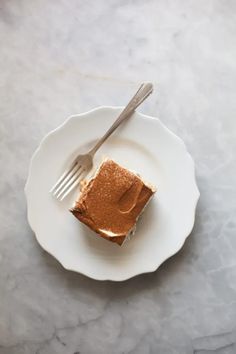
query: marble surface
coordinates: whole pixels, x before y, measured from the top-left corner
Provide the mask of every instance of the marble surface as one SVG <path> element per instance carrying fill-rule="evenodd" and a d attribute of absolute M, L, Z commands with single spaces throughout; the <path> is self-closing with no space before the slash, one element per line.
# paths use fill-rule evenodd
<path fill-rule="evenodd" d="M 99 0 L 57 0 L 1 0 L 0 5 L 0 187 L 0 354 L 108 354 L 112 353 L 155 354 L 236 354 L 236 348 L 236 163 L 236 95 L 236 2 L 232 0 L 149 0 L 145 1 Z M 23 190 L 27 175 L 30 157 L 45 134 L 62 123 L 68 115 L 85 111 L 99 105 L 124 105 L 142 80 L 152 80 L 157 91 L 139 110 L 145 113 L 159 116 L 167 126 L 184 139 L 196 163 L 196 173 L 201 196 L 198 206 L 194 230 L 179 254 L 168 260 L 153 274 L 142 275 L 122 283 L 98 282 L 65 270 L 39 247 L 27 223 L 25 198 Z"/>

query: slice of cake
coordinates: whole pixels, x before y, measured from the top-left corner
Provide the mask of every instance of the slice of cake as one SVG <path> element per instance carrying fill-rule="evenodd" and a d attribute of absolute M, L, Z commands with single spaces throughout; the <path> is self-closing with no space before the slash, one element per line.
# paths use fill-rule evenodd
<path fill-rule="evenodd" d="M 80 221 L 88 226 L 102 237 L 117 244 L 122 245 L 125 240 L 135 229 L 137 220 L 147 203 L 155 192 L 154 188 L 147 184 L 136 174 L 120 166 L 112 160 L 105 160 L 100 166 L 95 175 L 84 187 L 79 198 L 74 207 L 70 210 Z"/>

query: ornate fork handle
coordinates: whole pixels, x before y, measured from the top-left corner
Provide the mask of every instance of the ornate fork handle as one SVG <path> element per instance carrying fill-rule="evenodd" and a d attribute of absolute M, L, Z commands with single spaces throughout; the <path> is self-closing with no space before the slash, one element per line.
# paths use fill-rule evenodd
<path fill-rule="evenodd" d="M 104 135 L 96 144 L 90 151 L 89 154 L 93 156 L 101 146 L 107 139 L 117 128 L 120 124 L 128 118 L 130 117 L 130 116 L 141 103 L 153 92 L 153 85 L 150 83 L 143 83 L 140 87 L 136 93 L 121 113 L 117 119 Z"/>

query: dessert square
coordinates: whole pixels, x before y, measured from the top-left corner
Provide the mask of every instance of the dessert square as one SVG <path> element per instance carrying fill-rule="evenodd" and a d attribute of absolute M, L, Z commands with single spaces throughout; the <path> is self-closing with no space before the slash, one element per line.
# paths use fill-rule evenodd
<path fill-rule="evenodd" d="M 121 166 L 112 160 L 108 159 L 101 164 L 94 176 L 83 189 L 79 198 L 74 207 L 70 210 L 76 218 L 85 224 L 102 237 L 121 246 L 128 236 L 134 232 L 137 220 L 146 205 L 155 192 L 154 188 L 148 185 L 136 174 Z"/>

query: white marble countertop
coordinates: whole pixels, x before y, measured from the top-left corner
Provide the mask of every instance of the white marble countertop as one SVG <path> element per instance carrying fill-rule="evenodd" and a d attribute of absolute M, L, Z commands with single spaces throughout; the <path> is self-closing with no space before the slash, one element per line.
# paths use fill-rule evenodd
<path fill-rule="evenodd" d="M 57 0 L 9 0 L 0 2 L 0 136 L 0 222 L 0 354 L 110 354 L 114 353 L 153 354 L 236 354 L 236 190 L 235 185 L 236 163 L 236 95 L 236 2 L 219 0 L 149 0 L 145 1 L 99 0 Z M 23 189 L 27 175 L 30 157 L 45 134 L 63 122 L 68 115 L 85 111 L 100 105 L 123 105 L 142 80 L 150 80 L 155 83 L 156 93 L 139 109 L 147 114 L 159 116 L 168 127 L 184 139 L 196 163 L 197 180 L 201 193 L 194 229 L 181 252 L 163 264 L 160 269 L 152 274 L 139 276 L 123 283 L 98 282 L 62 269 L 59 263 L 41 249 L 27 223 L 26 206 Z"/>

